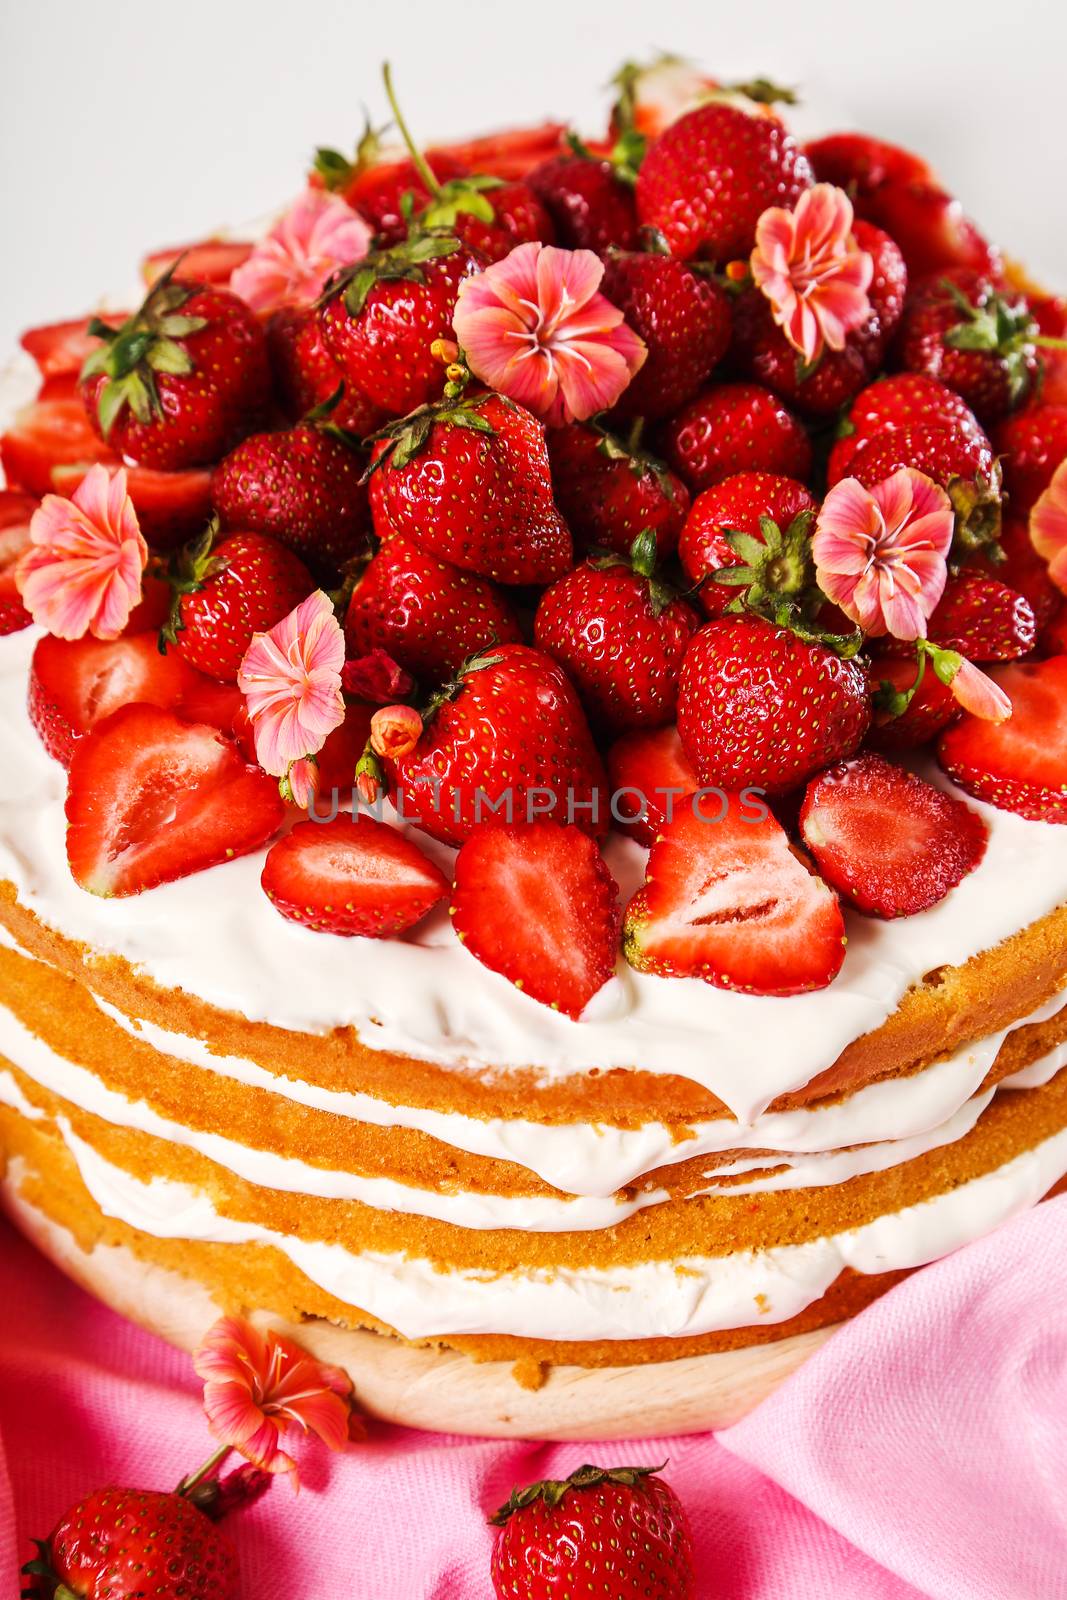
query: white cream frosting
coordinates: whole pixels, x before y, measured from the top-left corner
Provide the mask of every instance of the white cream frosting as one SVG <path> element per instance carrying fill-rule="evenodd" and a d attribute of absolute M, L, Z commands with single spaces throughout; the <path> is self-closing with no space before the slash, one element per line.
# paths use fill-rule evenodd
<path fill-rule="evenodd" d="M 607 1198 L 656 1168 L 727 1150 L 773 1150 L 788 1158 L 839 1151 L 852 1146 L 910 1140 L 940 1128 L 974 1096 L 998 1053 L 1008 1030 L 996 1032 L 917 1074 L 872 1085 L 835 1104 L 813 1110 L 763 1114 L 745 1126 L 728 1117 L 695 1125 L 692 1137 L 676 1140 L 661 1122 L 630 1130 L 602 1124 L 542 1124 L 523 1119 L 482 1119 L 389 1103 L 365 1094 L 332 1090 L 273 1073 L 248 1060 L 214 1053 L 203 1042 L 144 1021 L 131 1021 L 118 1009 L 97 997 L 97 1005 L 123 1030 L 170 1056 L 315 1109 L 381 1127 L 398 1127 L 423 1132 L 456 1149 L 525 1167 L 567 1195 Z M 1014 1026 L 1046 1021 L 1064 1006 L 1061 993 Z"/>
<path fill-rule="evenodd" d="M 118 953 L 164 987 L 177 987 L 245 1017 L 315 1034 L 352 1024 L 364 1043 L 464 1069 L 533 1065 L 548 1079 L 614 1066 L 687 1076 L 718 1096 L 741 1121 L 751 1121 L 777 1096 L 797 1089 L 833 1061 L 847 1043 L 885 1021 L 907 989 L 932 967 L 962 962 L 1067 900 L 1067 828 L 1024 821 L 1009 813 L 979 806 L 991 829 L 985 860 L 943 902 L 925 913 L 888 924 L 848 914 L 849 947 L 841 974 L 826 991 L 784 999 L 732 994 L 698 981 L 635 974 L 625 963 L 577 1022 L 534 1001 L 465 952 L 441 908 L 403 940 L 346 939 L 310 931 L 278 916 L 260 888 L 261 852 L 121 901 L 93 897 L 73 883 L 65 857 L 65 772 L 43 750 L 24 708 L 33 629 L 0 640 L 0 723 L 5 731 L 0 778 L 0 875 L 16 883 L 21 900 L 50 926 L 97 949 Z M 625 839 L 610 840 L 607 855 L 625 894 L 641 880 L 644 852 Z"/>
<path fill-rule="evenodd" d="M 88 1189 L 104 1214 L 160 1238 L 274 1246 L 312 1281 L 344 1303 L 372 1314 L 410 1339 L 483 1333 L 558 1340 L 608 1340 L 687 1336 L 790 1319 L 820 1297 L 846 1267 L 867 1275 L 923 1265 L 986 1233 L 1039 1200 L 1067 1170 L 1067 1129 L 1003 1166 L 953 1190 L 846 1232 L 801 1244 L 714 1258 L 691 1257 L 672 1263 L 646 1263 L 629 1267 L 538 1270 L 505 1274 L 441 1270 L 431 1261 L 393 1253 L 352 1252 L 334 1243 L 306 1240 L 220 1215 L 205 1194 L 159 1177 L 143 1182 L 103 1158 L 65 1125 L 61 1130 Z"/>
<path fill-rule="evenodd" d="M 518 1229 L 529 1232 L 585 1231 L 614 1226 L 640 1210 L 670 1199 L 664 1189 L 646 1189 L 621 1199 L 612 1195 L 565 1198 L 546 1196 L 506 1196 L 471 1190 L 441 1191 L 324 1167 L 243 1144 L 221 1135 L 164 1118 L 143 1100 L 134 1101 L 105 1085 L 87 1069 L 53 1051 L 4 1006 L 0 1005 L 0 1053 L 43 1088 L 116 1126 L 135 1130 L 195 1151 L 252 1184 L 269 1189 L 336 1200 L 353 1200 L 377 1209 L 433 1218 L 460 1227 L 478 1229 Z M 694 1189 L 694 1195 L 746 1194 L 832 1185 L 898 1165 L 965 1137 L 997 1091 L 991 1089 L 971 1096 L 943 1121 L 917 1134 L 820 1152 L 737 1159 L 708 1173 L 709 1182 Z M 10 1073 L 0 1073 L 0 1099 L 37 1116 Z M 1026 1070 L 1035 1083 L 1048 1081 L 1067 1054 L 1065 1045 Z M 726 1184 L 723 1177 L 763 1173 L 739 1184 Z M 921 1092 L 921 1076 L 907 1082 Z"/>

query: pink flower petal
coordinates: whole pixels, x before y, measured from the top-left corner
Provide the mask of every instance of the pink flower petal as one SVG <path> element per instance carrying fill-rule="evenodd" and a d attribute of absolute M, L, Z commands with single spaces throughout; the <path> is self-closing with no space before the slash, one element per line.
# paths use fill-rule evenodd
<path fill-rule="evenodd" d="M 959 668 L 953 677 L 950 686 L 953 694 L 961 706 L 972 715 L 995 723 L 1004 721 L 1012 715 L 1012 703 L 1005 691 L 970 661 L 963 659 Z"/>
<path fill-rule="evenodd" d="M 943 593 L 947 575 L 946 557 L 952 541 L 954 515 L 947 494 L 928 477 L 911 469 L 902 469 L 869 491 L 854 479 L 844 478 L 829 491 L 819 512 L 812 546 L 818 582 L 827 596 L 869 635 L 886 634 L 909 640 L 925 636 L 927 620 Z"/>
<path fill-rule="evenodd" d="M 30 544 L 15 569 L 15 583 L 34 621 L 58 637 L 75 640 L 89 633 L 100 639 L 117 639 L 142 596 L 142 578 L 149 554 L 128 492 L 126 470 L 120 467 L 111 474 L 102 464 L 93 465 L 71 498 L 47 494 L 30 521 Z"/>
<path fill-rule="evenodd" d="M 328 735 L 345 719 L 341 675 L 344 664 L 344 636 L 328 597 L 320 590 L 314 592 L 267 633 L 255 634 L 241 663 L 238 680 L 253 728 L 257 759 L 264 770 L 280 778 L 297 762 L 321 749 Z"/>
<path fill-rule="evenodd" d="M 1036 501 L 1030 513 L 1029 528 L 1031 543 L 1039 555 L 1049 563 L 1049 576 L 1062 593 L 1067 593 L 1067 459 L 1056 470 L 1049 484 Z"/>
<path fill-rule="evenodd" d="M 502 261 L 463 281 L 452 324 L 472 372 L 483 382 L 551 422 L 581 420 L 614 404 L 648 355 L 644 343 L 625 323 L 621 312 L 598 291 L 604 265 L 591 250 L 568 251 L 534 242 L 519 246 Z"/>
<path fill-rule="evenodd" d="M 341 197 L 322 190 L 308 188 L 230 277 L 230 288 L 262 315 L 285 305 L 310 305 L 318 298 L 332 272 L 364 257 L 370 248 L 372 229 Z"/>
<path fill-rule="evenodd" d="M 873 275 L 873 258 L 857 246 L 852 234 L 854 215 L 851 200 L 840 188 L 822 182 L 805 191 L 792 212 L 770 206 L 758 220 L 750 267 L 754 283 L 770 303 L 774 320 L 789 342 L 809 363 L 818 359 L 824 348 L 843 349 L 849 333 L 862 327 L 870 317 L 871 307 L 867 292 Z"/>

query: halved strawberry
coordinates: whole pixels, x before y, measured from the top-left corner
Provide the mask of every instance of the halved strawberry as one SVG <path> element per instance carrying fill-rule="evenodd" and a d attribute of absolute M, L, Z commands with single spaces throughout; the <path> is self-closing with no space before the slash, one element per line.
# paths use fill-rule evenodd
<path fill-rule="evenodd" d="M 662 830 L 649 854 L 646 884 L 631 900 L 625 914 L 624 951 L 632 967 L 663 976 L 695 977 L 721 988 L 758 994 L 787 996 L 826 987 L 841 969 L 846 931 L 836 895 L 793 850 L 785 830 L 765 810 L 732 795 L 720 820 L 723 805 L 712 795 L 704 802 L 682 808 Z"/>
<path fill-rule="evenodd" d="M 23 333 L 19 343 L 36 363 L 43 379 L 48 380 L 61 377 L 76 377 L 88 356 L 100 346 L 100 339 L 87 332 L 91 316 L 87 314 L 79 318 L 32 328 Z M 111 313 L 121 322 L 125 321 L 130 312 Z"/>
<path fill-rule="evenodd" d="M 0 490 L 0 636 L 20 631 L 31 623 L 32 618 L 25 608 L 15 582 L 15 567 L 20 557 L 29 544 L 29 524 L 38 503 L 34 497 L 12 490 Z"/>
<path fill-rule="evenodd" d="M 78 397 L 38 401 L 19 411 L 11 428 L 0 437 L 0 460 L 9 485 L 39 496 L 54 491 L 53 468 L 79 463 L 84 474 L 93 463 L 101 461 L 117 467 L 119 460 L 97 436 L 90 425 L 84 406 Z"/>
<path fill-rule="evenodd" d="M 154 634 L 146 633 L 105 642 L 88 637 L 73 642 L 46 635 L 35 646 L 29 677 L 29 714 L 40 739 L 50 755 L 69 767 L 76 747 L 94 727 L 121 706 L 139 701 L 160 707 L 177 708 L 192 681 L 191 668 L 176 654 L 160 655 Z"/>
<path fill-rule="evenodd" d="M 824 878 L 863 912 L 886 919 L 916 914 L 939 902 L 979 864 L 985 852 L 988 830 L 982 818 L 965 804 L 878 755 L 867 753 L 828 769 L 809 783 L 800 813 L 800 831 Z"/>
<path fill-rule="evenodd" d="M 329 822 L 303 821 L 269 850 L 261 880 L 268 896 L 280 914 L 315 931 L 345 936 L 388 938 L 402 933 L 424 917 L 448 892 L 448 881 L 435 863 L 428 859 L 413 841 L 393 827 L 365 816 L 354 818 L 344 814 Z"/>
<path fill-rule="evenodd" d="M 451 912 L 456 932 L 472 955 L 537 1001 L 576 1018 L 616 970 L 620 921 L 616 885 L 595 841 L 575 827 L 545 820 L 526 825 L 487 825 L 476 830 L 462 847 L 456 860 Z"/>
<path fill-rule="evenodd" d="M 212 513 L 210 469 L 161 470 L 137 466 L 126 466 L 128 494 L 137 512 L 142 533 L 153 548 L 163 551 L 175 549 L 202 530 Z M 90 462 L 55 465 L 51 474 L 54 492 L 70 497 L 88 472 Z"/>
<path fill-rule="evenodd" d="M 666 822 L 672 818 L 680 800 L 701 787 L 696 772 L 686 756 L 676 727 L 672 725 L 650 730 L 638 729 L 625 734 L 610 747 L 606 757 L 613 807 L 613 827 L 650 847 Z"/>
<path fill-rule="evenodd" d="M 163 248 L 146 255 L 142 260 L 141 273 L 146 284 L 150 286 L 181 259 L 176 275 L 182 282 L 227 285 L 234 270 L 248 260 L 254 247 L 251 242 L 226 240 L 213 238 L 183 245 Z"/>
<path fill-rule="evenodd" d="M 942 734 L 937 752 L 941 766 L 960 787 L 977 798 L 1031 820 L 1067 824 L 1067 655 L 1058 655 L 1039 662 L 1013 663 L 990 668 L 988 674 L 1012 700 L 1012 717 L 996 725 L 968 714 Z"/>
<path fill-rule="evenodd" d="M 285 811 L 274 779 L 246 763 L 237 749 L 214 728 L 186 722 L 170 711 L 143 704 L 124 705 L 96 727 L 78 746 L 71 764 L 66 810 L 68 859 L 75 881 L 89 892 L 103 896 L 128 896 L 211 867 L 262 847 L 282 823 Z"/>

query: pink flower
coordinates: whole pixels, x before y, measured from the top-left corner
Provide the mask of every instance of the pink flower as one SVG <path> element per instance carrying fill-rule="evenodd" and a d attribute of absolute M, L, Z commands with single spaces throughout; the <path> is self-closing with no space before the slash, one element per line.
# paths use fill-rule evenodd
<path fill-rule="evenodd" d="M 248 260 L 234 270 L 229 287 L 257 312 L 267 313 L 283 305 L 310 305 L 318 298 L 332 272 L 367 255 L 372 235 L 369 225 L 339 196 L 309 187 L 263 240 L 255 246 Z"/>
<path fill-rule="evenodd" d="M 195 1371 L 205 1380 L 203 1404 L 210 1430 L 220 1442 L 238 1451 L 258 1468 L 271 1473 L 290 1472 L 297 1483 L 296 1461 L 281 1448 L 281 1438 L 298 1428 L 314 1434 L 332 1450 L 341 1450 L 350 1438 L 361 1436 L 361 1426 L 352 1416 L 352 1385 L 344 1371 L 318 1362 L 300 1348 L 270 1331 L 263 1336 L 246 1320 L 231 1315 L 215 1322 L 192 1357 Z"/>
<path fill-rule="evenodd" d="M 516 247 L 505 259 L 466 279 L 461 286 L 452 324 L 474 375 L 552 424 L 584 419 L 615 404 L 648 355 L 643 341 L 624 323 L 623 313 L 598 292 L 604 265 L 590 250 L 569 251 L 533 241 Z"/>
<path fill-rule="evenodd" d="M 370 726 L 370 743 L 375 754 L 385 759 L 396 760 L 410 753 L 416 746 L 423 732 L 423 721 L 418 711 L 407 705 L 397 704 L 381 708 L 372 715 Z"/>
<path fill-rule="evenodd" d="M 269 631 L 254 635 L 237 674 L 253 729 L 257 761 L 265 771 L 281 778 L 293 764 L 320 750 L 330 732 L 345 719 L 341 680 L 345 652 L 344 637 L 329 599 L 320 589 L 311 594 Z"/>
<path fill-rule="evenodd" d="M 872 312 L 867 292 L 874 272 L 871 254 L 860 249 L 852 236 L 853 206 L 845 191 L 822 182 L 805 191 L 792 212 L 778 207 L 769 207 L 759 218 L 750 265 L 754 282 L 771 304 L 774 320 L 787 339 L 809 364 L 817 360 L 826 344 L 833 350 L 842 350 L 848 333 L 864 325 Z"/>
<path fill-rule="evenodd" d="M 1005 691 L 988 676 L 967 659 L 961 657 L 959 667 L 951 679 L 949 686 L 958 703 L 969 713 L 984 720 L 999 723 L 1012 716 L 1012 703 Z"/>
<path fill-rule="evenodd" d="M 70 640 L 82 638 L 88 632 L 102 641 L 118 638 L 142 595 L 142 578 L 149 554 L 127 486 L 126 470 L 120 467 L 111 475 L 102 464 L 92 466 L 70 499 L 52 494 L 46 495 L 29 522 L 30 543 L 15 569 L 15 583 L 33 620 L 53 635 Z"/>
<path fill-rule="evenodd" d="M 870 490 L 851 477 L 842 479 L 828 493 L 819 512 L 812 547 L 818 581 L 826 596 L 867 634 L 890 634 L 904 640 L 925 637 L 927 621 L 942 595 L 947 575 L 946 557 L 952 542 L 954 515 L 948 495 L 928 477 L 912 468 L 903 468 Z"/>
<path fill-rule="evenodd" d="M 1049 576 L 1061 591 L 1067 594 L 1067 459 L 1057 468 L 1049 484 L 1035 503 L 1030 513 L 1029 528 L 1031 542 L 1039 555 L 1049 563 Z"/>

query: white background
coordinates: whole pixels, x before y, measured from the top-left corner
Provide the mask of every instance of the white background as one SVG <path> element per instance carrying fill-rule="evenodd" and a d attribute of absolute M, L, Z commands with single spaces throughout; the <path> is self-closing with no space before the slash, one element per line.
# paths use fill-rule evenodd
<path fill-rule="evenodd" d="M 362 123 L 362 104 L 384 121 L 379 62 L 390 56 L 410 122 L 427 139 L 556 115 L 595 129 L 609 98 L 600 89 L 622 59 L 668 48 L 689 55 L 726 80 L 762 73 L 804 88 L 806 131 L 854 125 L 915 146 L 928 156 L 982 224 L 1050 286 L 1067 289 L 1067 74 L 1067 14 L 1056 0 L 968 0 L 658 0 L 376 0 L 236 0 L 139 0 L 0 0 L 0 233 L 0 353 L 27 324 L 80 313 L 104 292 L 128 285 L 143 249 L 180 242 L 276 208 L 299 189 L 309 154 L 317 142 L 350 148 Z"/>

